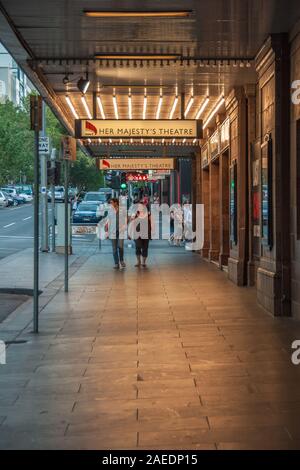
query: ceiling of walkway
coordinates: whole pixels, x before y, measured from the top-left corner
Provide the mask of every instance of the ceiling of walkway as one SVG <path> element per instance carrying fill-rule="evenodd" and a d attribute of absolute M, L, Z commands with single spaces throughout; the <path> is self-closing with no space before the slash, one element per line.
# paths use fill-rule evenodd
<path fill-rule="evenodd" d="M 132 119 L 143 119 L 144 94 L 147 96 L 146 118 L 156 119 L 160 95 L 163 96 L 159 117 L 165 119 L 169 118 L 176 94 L 185 93 L 185 110 L 189 104 L 190 96 L 194 97 L 186 117 L 195 118 L 206 97 L 210 96 L 210 102 L 200 117 L 205 120 L 215 105 L 220 95 L 227 93 L 233 86 L 253 82 L 255 78 L 253 59 L 264 41 L 270 33 L 289 31 L 300 15 L 300 5 L 298 0 L 285 1 L 281 0 L 150 0 L 109 1 L 105 0 L 53 0 L 49 1 L 31 0 L 1 0 L 0 5 L 0 39 L 19 63 L 31 77 L 36 86 L 71 131 L 73 127 L 73 115 L 65 100 L 67 92 L 79 117 L 86 118 L 88 114 L 77 88 L 77 80 L 88 71 L 91 85 L 86 96 L 87 107 L 92 112 L 92 91 L 97 92 L 101 99 L 104 113 L 97 106 L 97 117 L 114 119 L 116 115 L 112 97 L 116 94 L 119 118 L 128 119 L 128 93 L 132 95 Z M 85 15 L 87 11 L 137 11 L 154 12 L 173 11 L 188 12 L 185 17 L 93 17 Z M 152 60 L 120 60 L 119 54 L 152 56 Z M 180 118 L 180 100 L 174 112 L 173 118 Z M 68 84 L 63 83 L 64 76 L 68 78 Z"/>

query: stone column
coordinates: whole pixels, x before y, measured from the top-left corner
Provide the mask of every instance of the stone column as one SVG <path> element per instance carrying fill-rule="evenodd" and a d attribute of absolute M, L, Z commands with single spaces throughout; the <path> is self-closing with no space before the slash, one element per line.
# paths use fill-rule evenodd
<path fill-rule="evenodd" d="M 253 251 L 253 237 L 254 233 L 253 218 L 253 203 L 252 199 L 253 177 L 253 171 L 252 167 L 253 163 L 252 152 L 252 144 L 254 144 L 256 136 L 256 84 L 249 84 L 244 87 L 247 101 L 247 132 L 248 140 L 247 144 L 248 162 L 248 201 L 249 213 L 248 228 L 249 250 L 249 257 L 247 269 L 248 273 L 247 277 L 249 286 L 254 286 L 256 282 L 256 275 L 257 265 L 254 258 Z"/>
<path fill-rule="evenodd" d="M 220 208 L 220 250 L 219 258 L 220 268 L 228 265 L 229 251 L 229 156 L 227 151 L 220 156 L 220 171 L 219 178 L 220 198 L 219 202 Z"/>
<path fill-rule="evenodd" d="M 210 242 L 209 259 L 212 261 L 219 261 L 220 245 L 220 203 L 219 205 L 220 197 L 219 174 L 219 164 L 218 160 L 215 162 L 210 162 L 210 169 L 209 173 L 210 177 L 209 179 L 210 207 Z"/>
<path fill-rule="evenodd" d="M 259 125 L 259 135 L 262 145 L 268 135 L 271 143 L 271 156 L 272 176 L 270 190 L 272 190 L 272 225 L 271 229 L 272 239 L 271 246 L 262 239 L 260 265 L 257 272 L 257 291 L 258 301 L 275 316 L 289 316 L 291 311 L 291 278 L 290 227 L 290 92 L 290 50 L 288 34 L 283 33 L 270 36 L 256 57 L 256 68 L 259 78 L 258 82 L 259 102 L 257 117 Z"/>
<path fill-rule="evenodd" d="M 210 174 L 209 169 L 205 169 L 201 171 L 202 175 L 202 180 L 201 178 L 202 183 L 201 187 L 202 191 L 201 190 L 202 198 L 202 202 L 204 205 L 204 245 L 201 254 L 204 258 L 209 258 L 210 242 Z"/>
<path fill-rule="evenodd" d="M 230 122 L 230 167 L 233 163 L 237 163 L 237 243 L 236 245 L 231 242 L 230 251 L 230 256 L 228 260 L 228 273 L 229 279 L 239 286 L 244 286 L 247 282 L 248 241 L 247 222 L 248 197 L 247 190 L 247 158 L 246 115 L 246 101 L 244 91 L 242 87 L 235 87 L 226 100 L 226 107 Z"/>

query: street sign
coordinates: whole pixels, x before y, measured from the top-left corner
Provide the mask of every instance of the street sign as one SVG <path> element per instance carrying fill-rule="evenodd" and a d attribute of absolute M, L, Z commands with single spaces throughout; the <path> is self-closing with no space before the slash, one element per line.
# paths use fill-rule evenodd
<path fill-rule="evenodd" d="M 39 153 L 42 154 L 49 154 L 50 152 L 50 146 L 49 137 L 39 137 Z"/>
<path fill-rule="evenodd" d="M 100 170 L 118 170 L 123 171 L 130 170 L 152 170 L 159 169 L 170 170 L 174 169 L 174 158 L 145 158 L 111 159 L 101 159 L 99 163 L 100 163 Z"/>

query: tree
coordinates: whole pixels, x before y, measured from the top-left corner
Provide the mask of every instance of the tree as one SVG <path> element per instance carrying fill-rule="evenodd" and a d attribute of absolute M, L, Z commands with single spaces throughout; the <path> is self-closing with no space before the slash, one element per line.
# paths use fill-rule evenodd
<path fill-rule="evenodd" d="M 29 115 L 28 102 L 25 103 L 24 107 L 17 107 L 12 103 L 7 100 L 4 104 L 0 104 L 0 180 L 1 184 L 19 181 L 21 175 L 25 175 L 28 182 L 33 181 L 34 161 L 33 155 L 34 143 L 34 137 L 32 132 L 29 128 Z"/>
<path fill-rule="evenodd" d="M 34 132 L 30 130 L 30 100 L 28 96 L 21 106 L 16 106 L 11 102 L 7 101 L 3 104 L 0 104 L 0 185 L 4 185 L 10 183 L 16 183 L 20 181 L 20 176 L 25 177 L 27 183 L 32 183 L 34 174 Z M 77 150 L 77 161 L 73 163 L 70 173 L 71 184 L 79 189 L 98 190 L 103 184 L 103 173 L 96 169 L 95 160 L 85 155 L 81 150 Z M 50 137 L 51 147 L 57 149 L 57 155 L 59 157 L 61 141 L 61 137 L 66 134 L 65 130 L 56 117 L 48 107 L 46 107 L 46 135 Z"/>
<path fill-rule="evenodd" d="M 86 155 L 82 150 L 77 150 L 77 160 L 71 168 L 70 175 L 70 184 L 75 187 L 77 187 L 80 191 L 83 190 L 90 191 L 97 190 L 103 186 L 104 181 L 103 172 L 100 172 L 97 168 L 94 160 Z"/>

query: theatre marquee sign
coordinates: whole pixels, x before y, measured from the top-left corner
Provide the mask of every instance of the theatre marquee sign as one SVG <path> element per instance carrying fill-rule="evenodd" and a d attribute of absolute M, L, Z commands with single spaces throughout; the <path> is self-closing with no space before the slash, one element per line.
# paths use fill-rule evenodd
<path fill-rule="evenodd" d="M 122 171 L 143 170 L 171 170 L 175 168 L 173 158 L 142 158 L 114 159 L 100 159 L 99 164 L 99 170 L 118 170 Z"/>
<path fill-rule="evenodd" d="M 76 120 L 76 138 L 96 138 L 119 139 L 124 138 L 163 139 L 183 138 L 188 139 L 202 138 L 202 121 L 190 120 L 98 120 Z"/>

